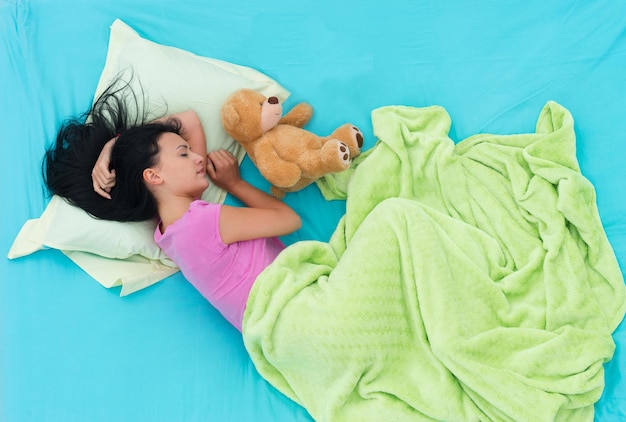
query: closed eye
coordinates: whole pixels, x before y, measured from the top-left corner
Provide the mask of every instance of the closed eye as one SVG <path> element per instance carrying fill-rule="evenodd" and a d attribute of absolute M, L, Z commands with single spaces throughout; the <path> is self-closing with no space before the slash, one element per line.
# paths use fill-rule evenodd
<path fill-rule="evenodd" d="M 190 154 L 187 153 L 192 150 L 190 148 L 189 146 L 185 144 L 181 144 L 175 149 L 177 150 L 182 149 L 183 152 L 180 153 L 181 158 L 182 157 L 186 157 Z"/>

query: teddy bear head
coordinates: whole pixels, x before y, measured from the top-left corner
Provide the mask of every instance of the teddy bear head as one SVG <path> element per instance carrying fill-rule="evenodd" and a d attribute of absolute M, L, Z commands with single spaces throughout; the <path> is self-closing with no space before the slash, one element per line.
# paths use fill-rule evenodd
<path fill-rule="evenodd" d="M 240 89 L 231 95 L 224 104 L 221 110 L 221 118 L 224 129 L 231 137 L 242 143 L 250 143 L 257 139 L 277 125 L 282 116 L 282 107 L 278 98 L 273 96 L 267 98 L 263 95 L 253 90 L 247 89 Z"/>

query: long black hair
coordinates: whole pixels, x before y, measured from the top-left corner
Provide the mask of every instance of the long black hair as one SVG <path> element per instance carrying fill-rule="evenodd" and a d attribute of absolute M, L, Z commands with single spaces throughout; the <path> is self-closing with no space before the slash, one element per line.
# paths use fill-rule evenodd
<path fill-rule="evenodd" d="M 118 221 L 142 221 L 157 217 L 157 208 L 155 199 L 143 181 L 143 170 L 157 164 L 159 149 L 158 140 L 164 132 L 181 133 L 181 126 L 179 120 L 173 119 L 163 122 L 147 122 L 148 110 L 143 106 L 146 102 L 144 97 L 139 97 L 126 82 L 115 80 L 96 100 L 88 111 L 80 116 L 66 120 L 58 131 L 55 143 L 46 151 L 43 162 L 43 179 L 50 193 L 63 197 L 70 203 L 83 209 L 96 218 Z M 116 171 L 116 183 L 110 193 L 111 199 L 104 198 L 94 191 L 91 173 L 100 153 L 106 142 L 119 135 L 111 153 L 110 167 Z"/>

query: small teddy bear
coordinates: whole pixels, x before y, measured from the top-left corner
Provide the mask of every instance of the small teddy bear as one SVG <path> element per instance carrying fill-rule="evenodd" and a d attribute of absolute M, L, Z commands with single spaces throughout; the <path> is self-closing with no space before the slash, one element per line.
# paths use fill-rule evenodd
<path fill-rule="evenodd" d="M 231 95 L 221 107 L 221 120 L 224 128 L 231 137 L 241 144 L 262 175 L 272 184 L 270 193 L 277 198 L 283 198 L 285 193 L 300 190 L 326 174 L 339 172 L 350 167 L 352 159 L 360 154 L 363 143 L 363 136 L 359 129 L 351 124 L 345 124 L 334 130 L 330 136 L 322 137 L 303 129 L 312 117 L 313 110 L 311 106 L 305 103 L 299 103 L 283 116 L 281 104 L 277 97 L 266 97 L 258 92 L 248 89 L 240 89 Z"/>

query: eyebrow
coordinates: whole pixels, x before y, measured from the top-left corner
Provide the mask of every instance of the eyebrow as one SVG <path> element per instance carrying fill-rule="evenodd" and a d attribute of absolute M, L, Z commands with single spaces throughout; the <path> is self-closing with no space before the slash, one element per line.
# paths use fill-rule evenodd
<path fill-rule="evenodd" d="M 175 150 L 177 150 L 181 148 L 186 148 L 184 149 L 190 150 L 190 147 L 188 145 L 182 144 L 178 146 L 177 146 Z"/>

